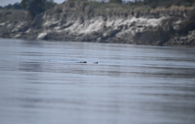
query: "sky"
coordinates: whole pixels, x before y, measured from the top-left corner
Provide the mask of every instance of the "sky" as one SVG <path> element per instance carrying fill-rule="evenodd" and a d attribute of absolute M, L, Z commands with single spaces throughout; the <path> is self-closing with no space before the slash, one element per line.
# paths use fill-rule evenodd
<path fill-rule="evenodd" d="M 17 2 L 21 2 L 21 0 L 0 0 L 0 6 L 4 6 L 10 4 L 10 3 L 13 4 Z M 55 1 L 53 2 L 60 3 L 64 2 L 64 0 L 53 0 Z"/>

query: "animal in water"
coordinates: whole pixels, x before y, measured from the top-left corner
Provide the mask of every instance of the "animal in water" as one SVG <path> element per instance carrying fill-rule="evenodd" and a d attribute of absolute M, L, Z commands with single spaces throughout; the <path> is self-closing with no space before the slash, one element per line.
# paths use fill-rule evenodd
<path fill-rule="evenodd" d="M 79 61 L 81 62 L 77 62 L 80 63 L 88 63 L 85 61 Z"/>
<path fill-rule="evenodd" d="M 87 61 L 79 61 L 81 62 L 76 62 L 79 63 L 87 63 Z M 98 62 L 94 62 L 94 64 L 98 64 Z"/>

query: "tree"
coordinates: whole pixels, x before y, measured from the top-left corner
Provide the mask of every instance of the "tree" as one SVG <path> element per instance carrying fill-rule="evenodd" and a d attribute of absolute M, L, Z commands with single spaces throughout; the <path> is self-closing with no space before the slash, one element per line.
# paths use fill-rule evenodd
<path fill-rule="evenodd" d="M 16 2 L 18 3 L 16 3 L 12 5 L 13 7 L 11 8 L 16 9 L 22 9 L 22 5 L 21 7 L 20 3 Z"/>
<path fill-rule="evenodd" d="M 12 5 L 11 4 L 9 4 L 3 7 L 6 9 L 12 9 Z"/>
<path fill-rule="evenodd" d="M 118 3 L 122 4 L 122 0 L 109 0 L 110 3 Z"/>
<path fill-rule="evenodd" d="M 30 14 L 33 18 L 40 13 L 41 13 L 45 10 L 44 5 L 46 4 L 46 0 L 22 0 L 21 2 L 21 6 L 28 11 L 29 11 Z"/>
<path fill-rule="evenodd" d="M 55 4 L 53 0 L 46 0 L 46 2 L 44 8 L 45 10 L 53 8 L 56 4 L 56 2 Z"/>

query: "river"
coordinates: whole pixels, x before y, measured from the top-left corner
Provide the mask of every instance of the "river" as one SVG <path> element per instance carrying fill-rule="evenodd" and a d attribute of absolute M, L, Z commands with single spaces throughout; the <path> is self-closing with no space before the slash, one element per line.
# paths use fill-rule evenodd
<path fill-rule="evenodd" d="M 169 47 L 116 44 L 88 43 L 76 42 L 36 41 L 32 41 L 5 39 L 0 39 L 0 124 L 92 124 L 194 124 L 195 120 L 195 48 L 185 48 Z M 88 63 L 78 63 L 85 61 Z"/>

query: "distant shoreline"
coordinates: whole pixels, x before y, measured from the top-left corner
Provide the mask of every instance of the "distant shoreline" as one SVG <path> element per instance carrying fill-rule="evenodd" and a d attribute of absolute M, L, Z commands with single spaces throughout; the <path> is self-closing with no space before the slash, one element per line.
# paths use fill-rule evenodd
<path fill-rule="evenodd" d="M 106 43 L 120 43 L 131 44 L 146 45 L 169 46 L 187 46 L 191 47 L 195 46 L 195 31 L 192 27 L 194 23 L 195 17 L 195 8 L 193 7 L 172 6 L 168 8 L 154 8 L 156 9 L 146 8 L 122 9 L 123 6 L 112 4 L 106 4 L 101 8 L 101 4 L 96 5 L 92 2 L 87 2 L 86 6 L 82 2 L 74 1 L 74 6 L 70 6 L 70 2 L 64 2 L 63 4 L 57 5 L 52 9 L 38 15 L 33 21 L 29 21 L 27 12 L 23 10 L 0 10 L 0 38 L 7 38 L 37 40 L 67 41 L 97 42 Z M 113 9 L 115 6 L 119 10 Z"/>

